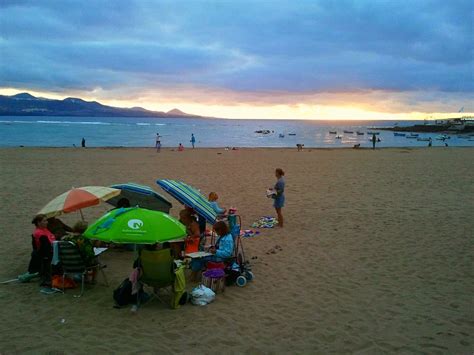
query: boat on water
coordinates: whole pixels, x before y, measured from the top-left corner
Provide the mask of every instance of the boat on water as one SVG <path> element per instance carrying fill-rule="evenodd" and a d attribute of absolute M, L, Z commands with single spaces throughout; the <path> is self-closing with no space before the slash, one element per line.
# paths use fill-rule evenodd
<path fill-rule="evenodd" d="M 342 132 L 349 134 L 353 134 L 354 132 L 353 131 L 345 130 Z"/>
<path fill-rule="evenodd" d="M 366 133 L 358 131 L 357 132 L 356 131 L 357 135 L 363 135 Z"/>
<path fill-rule="evenodd" d="M 406 133 L 402 133 L 394 132 L 394 136 L 406 137 L 404 136 L 406 136 Z"/>
<path fill-rule="evenodd" d="M 266 129 L 264 130 L 256 130 L 255 133 L 262 134 L 269 134 L 274 132 Z"/>
<path fill-rule="evenodd" d="M 337 134 L 337 131 L 329 131 L 329 134 Z"/>
<path fill-rule="evenodd" d="M 288 133 L 289 136 L 296 136 L 296 133 Z"/>

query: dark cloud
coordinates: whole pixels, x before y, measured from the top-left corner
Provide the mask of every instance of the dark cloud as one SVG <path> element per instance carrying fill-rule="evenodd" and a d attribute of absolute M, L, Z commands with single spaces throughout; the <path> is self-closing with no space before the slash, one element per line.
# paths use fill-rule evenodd
<path fill-rule="evenodd" d="M 55 1 L 3 1 L 0 5 L 0 79 L 3 87 L 31 87 L 44 90 L 74 89 L 78 90 L 109 89 L 126 86 L 146 89 L 178 84 L 243 92 L 342 92 L 364 90 L 457 92 L 471 97 L 474 90 L 472 74 L 472 1 L 309 1 L 162 1 L 158 2 L 136 1 L 104 1 L 90 3 Z"/>

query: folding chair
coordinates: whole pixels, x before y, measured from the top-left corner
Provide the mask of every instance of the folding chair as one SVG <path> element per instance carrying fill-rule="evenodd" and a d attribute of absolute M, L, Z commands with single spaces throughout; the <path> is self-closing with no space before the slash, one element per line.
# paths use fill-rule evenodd
<path fill-rule="evenodd" d="M 101 272 L 104 279 L 106 285 L 108 285 L 107 279 L 105 274 L 103 270 L 106 266 L 99 263 L 90 266 L 86 266 L 84 261 L 82 257 L 76 244 L 70 241 L 59 241 L 58 244 L 59 258 L 63 271 L 63 285 L 62 289 L 65 290 L 64 283 L 64 278 L 68 275 L 81 275 L 81 291 L 79 295 L 74 295 L 74 297 L 80 297 L 83 295 L 84 291 L 85 278 L 89 271 L 93 271 L 94 269 Z"/>
<path fill-rule="evenodd" d="M 152 298 L 155 297 L 165 304 L 158 294 L 158 291 L 162 289 L 168 289 L 171 297 L 170 305 L 174 308 L 175 298 L 178 292 L 182 293 L 185 290 L 175 290 L 175 267 L 171 249 L 167 248 L 166 249 L 156 250 L 142 250 L 140 256 L 140 263 L 141 275 L 139 279 L 140 282 L 145 285 L 153 288 L 153 293 Z M 137 294 L 137 305 L 139 305 L 140 297 L 139 298 L 140 291 Z"/>

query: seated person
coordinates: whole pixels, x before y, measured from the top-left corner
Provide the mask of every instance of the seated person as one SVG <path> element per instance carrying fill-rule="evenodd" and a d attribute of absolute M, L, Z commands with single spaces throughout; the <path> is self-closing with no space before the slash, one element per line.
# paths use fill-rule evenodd
<path fill-rule="evenodd" d="M 171 247 L 173 248 L 174 255 L 180 255 L 183 250 L 187 252 L 199 251 L 198 250 L 200 238 L 200 230 L 199 225 L 196 220 L 192 213 L 192 209 L 187 207 L 180 211 L 180 221 L 186 228 L 187 237 L 184 243 L 178 242 L 171 243 Z"/>
<path fill-rule="evenodd" d="M 130 201 L 126 198 L 120 198 L 122 199 L 118 200 L 116 208 L 128 208 L 132 205 L 130 205 Z"/>
<path fill-rule="evenodd" d="M 63 240 L 68 241 L 75 243 L 78 248 L 84 262 L 86 266 L 92 266 L 97 264 L 97 259 L 95 255 L 94 249 L 91 239 L 84 238 L 83 234 L 86 230 L 88 226 L 87 222 L 83 221 L 79 221 L 72 227 L 73 233 L 63 238 Z"/>
<path fill-rule="evenodd" d="M 211 206 L 216 213 L 216 214 L 221 215 L 225 214 L 226 213 L 226 209 L 224 208 L 220 208 L 217 202 L 218 198 L 218 197 L 217 193 L 213 192 L 212 191 L 209 195 L 209 196 L 208 200 Z"/>
<path fill-rule="evenodd" d="M 51 286 L 51 262 L 53 253 L 52 250 L 52 244 L 56 239 L 53 233 L 48 229 L 48 220 L 46 215 L 42 214 L 38 214 L 31 222 L 35 225 L 35 229 L 32 235 L 33 239 L 33 250 L 28 270 L 30 273 L 39 272 L 41 277 L 41 286 Z"/>
<path fill-rule="evenodd" d="M 231 234 L 227 225 L 224 221 L 219 221 L 214 224 L 213 228 L 218 237 L 216 244 L 209 249 L 209 252 L 214 255 L 202 258 L 196 258 L 191 261 L 191 268 L 193 272 L 193 276 L 194 280 L 198 271 L 202 270 L 205 265 L 208 261 L 218 262 L 225 261 L 233 257 L 234 253 L 234 240 L 232 234 Z"/>
<path fill-rule="evenodd" d="M 67 225 L 59 219 L 54 217 L 50 217 L 52 218 L 48 218 L 48 230 L 52 232 L 55 236 L 57 240 L 61 240 L 66 234 L 72 232 L 72 228 Z"/>

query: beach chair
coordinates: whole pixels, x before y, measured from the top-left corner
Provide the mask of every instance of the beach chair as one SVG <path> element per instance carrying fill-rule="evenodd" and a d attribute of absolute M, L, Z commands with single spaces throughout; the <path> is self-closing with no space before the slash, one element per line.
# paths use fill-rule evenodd
<path fill-rule="evenodd" d="M 139 266 L 141 270 L 139 280 L 142 284 L 153 288 L 152 298 L 156 298 L 166 304 L 166 302 L 162 299 L 158 293 L 161 289 L 167 291 L 170 297 L 170 302 L 168 303 L 173 308 L 177 308 L 177 306 L 179 299 L 185 291 L 185 282 L 183 286 L 183 278 L 179 278 L 178 283 L 176 283 L 176 279 L 174 259 L 170 248 L 167 248 L 159 250 L 141 250 Z M 137 298 L 137 305 L 139 306 L 140 302 L 139 291 Z"/>
<path fill-rule="evenodd" d="M 61 265 L 62 269 L 63 277 L 63 283 L 62 287 L 63 293 L 65 288 L 64 281 L 67 275 L 81 275 L 81 290 L 79 295 L 74 295 L 74 297 L 81 297 L 84 292 L 84 287 L 85 281 L 87 274 L 91 271 L 101 271 L 104 281 L 106 285 L 108 284 L 106 276 L 104 272 L 105 265 L 103 265 L 98 262 L 95 264 L 90 266 L 86 266 L 84 261 L 76 244 L 70 241 L 59 241 L 58 244 L 59 261 Z"/>

